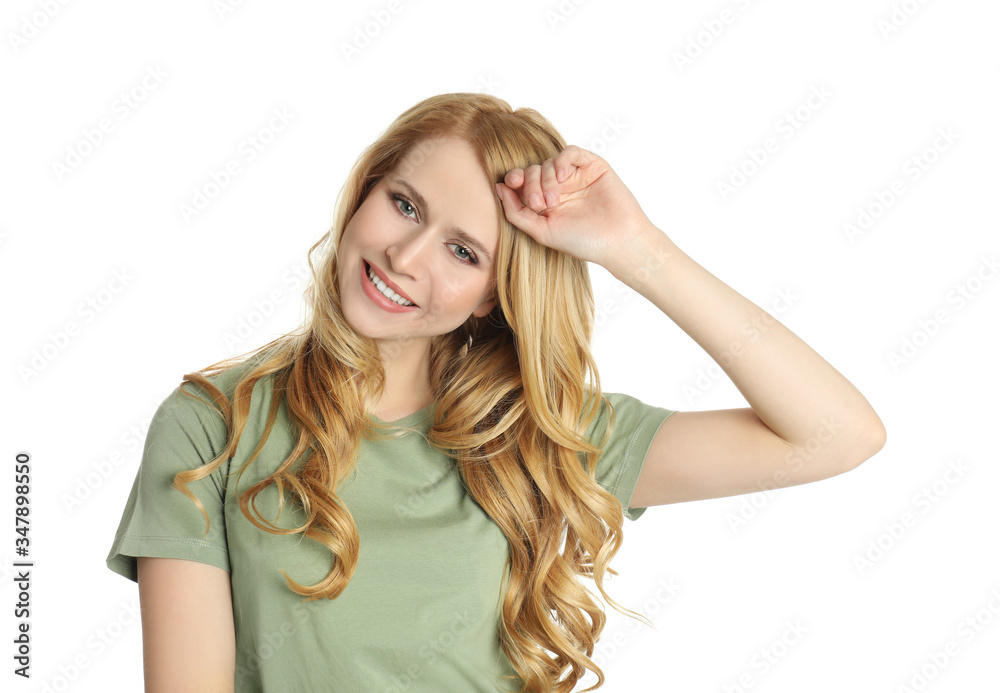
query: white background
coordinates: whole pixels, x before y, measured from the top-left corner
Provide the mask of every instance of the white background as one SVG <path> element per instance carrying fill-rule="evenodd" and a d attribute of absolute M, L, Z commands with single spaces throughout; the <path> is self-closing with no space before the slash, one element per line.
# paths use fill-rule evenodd
<path fill-rule="evenodd" d="M 150 415 L 185 373 L 258 346 L 299 325 L 304 254 L 332 223 L 336 196 L 355 157 L 404 109 L 437 92 L 484 91 L 540 111 L 572 142 L 606 157 L 657 225 L 705 268 L 778 317 L 867 395 L 887 427 L 889 441 L 879 454 L 847 475 L 780 491 L 653 508 L 628 528 L 610 594 L 655 622 L 654 632 L 612 611 L 599 649 L 609 691 L 893 691 L 996 691 L 1000 685 L 1000 560 L 997 549 L 997 327 L 1000 281 L 984 262 L 997 257 L 999 6 L 989 2 L 698 2 L 466 3 L 425 0 L 368 3 L 266 2 L 221 3 L 17 2 L 2 8 L 0 273 L 3 283 L 3 417 L 0 556 L 0 689 L 15 691 L 140 690 L 142 669 L 137 587 L 104 566 L 139 460 Z M 593 341 L 604 388 L 675 410 L 742 407 L 746 401 L 689 337 L 640 295 L 625 293 L 602 267 L 591 265 L 601 323 Z M 31 452 L 32 665 L 30 682 L 13 675 L 14 455 Z M 242 169 L 196 216 L 185 219 L 180 210 L 232 158 Z M 267 126 L 275 108 L 292 114 L 291 122 L 249 161 L 244 141 Z M 878 217 L 858 234 L 844 228 L 869 206 Z M 718 189 L 741 165 L 750 175 L 728 195 Z M 88 151 L 86 136 L 104 120 L 109 131 Z M 761 164 L 750 157 L 769 137 L 776 143 Z M 876 201 L 896 180 L 898 195 L 880 210 Z M 790 623 L 805 633 L 782 642 Z"/>

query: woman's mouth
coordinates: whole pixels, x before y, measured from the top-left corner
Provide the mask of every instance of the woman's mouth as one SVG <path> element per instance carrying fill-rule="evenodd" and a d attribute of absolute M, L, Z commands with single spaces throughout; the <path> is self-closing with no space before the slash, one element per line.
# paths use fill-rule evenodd
<path fill-rule="evenodd" d="M 363 262 L 365 272 L 369 285 L 382 297 L 396 306 L 403 308 L 413 308 L 417 307 L 415 303 L 401 296 L 392 289 L 388 287 L 384 281 L 377 276 L 371 267 L 367 262 Z"/>

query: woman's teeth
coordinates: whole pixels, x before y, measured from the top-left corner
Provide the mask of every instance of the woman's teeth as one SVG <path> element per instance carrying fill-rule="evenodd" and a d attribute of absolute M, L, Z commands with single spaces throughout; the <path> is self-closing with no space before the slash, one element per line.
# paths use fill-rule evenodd
<path fill-rule="evenodd" d="M 376 288 L 386 297 L 400 305 L 405 306 L 411 306 L 416 305 L 411 302 L 404 299 L 391 289 L 382 281 L 377 277 L 369 265 L 368 270 L 368 277 Z"/>

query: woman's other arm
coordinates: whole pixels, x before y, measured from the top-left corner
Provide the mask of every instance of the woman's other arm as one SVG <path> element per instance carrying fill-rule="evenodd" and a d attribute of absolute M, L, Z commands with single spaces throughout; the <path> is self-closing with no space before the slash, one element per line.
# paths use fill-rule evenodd
<path fill-rule="evenodd" d="M 137 567 L 142 623 L 145 691 L 151 693 L 233 693 L 235 678 L 235 634 L 230 577 L 229 573 L 218 567 L 196 561 L 168 558 L 137 557 Z"/>
<path fill-rule="evenodd" d="M 632 194 L 603 159 L 571 144 L 552 160 L 508 172 L 498 188 L 507 218 L 542 244 L 598 264 L 656 306 L 713 357 L 751 406 L 747 408 L 675 413 L 664 422 L 650 446 L 629 507 L 634 508 L 741 494 L 819 480 L 850 470 L 881 450 L 887 437 L 884 426 L 867 399 L 829 363 L 782 324 L 696 263 L 646 217 Z"/>

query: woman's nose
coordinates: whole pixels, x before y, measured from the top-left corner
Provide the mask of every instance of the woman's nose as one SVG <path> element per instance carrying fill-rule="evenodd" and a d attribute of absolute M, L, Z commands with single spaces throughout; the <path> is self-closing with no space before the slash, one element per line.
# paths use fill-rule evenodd
<path fill-rule="evenodd" d="M 405 274 L 415 279 L 421 276 L 429 258 L 431 231 L 429 227 L 407 234 L 388 247 L 386 252 L 391 264 L 391 269 L 401 274 Z"/>

